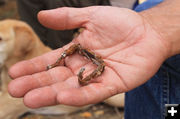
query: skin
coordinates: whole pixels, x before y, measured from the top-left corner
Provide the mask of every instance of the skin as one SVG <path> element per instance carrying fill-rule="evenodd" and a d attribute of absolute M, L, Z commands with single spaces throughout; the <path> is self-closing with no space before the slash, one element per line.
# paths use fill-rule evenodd
<path fill-rule="evenodd" d="M 45 11 L 41 11 L 38 15 L 39 22 L 50 29 L 62 30 L 83 27 L 85 30 L 69 44 L 63 47 L 33 59 L 20 62 L 11 67 L 9 74 L 14 80 L 11 81 L 9 85 L 9 92 L 13 97 L 24 98 L 24 104 L 31 108 L 37 108 L 50 105 L 63 104 L 75 106 L 81 106 L 96 103 L 116 94 L 129 91 L 138 86 L 139 86 L 149 80 L 157 71 L 163 62 L 169 57 L 179 53 L 180 50 L 174 45 L 180 42 L 174 35 L 179 35 L 179 30 L 177 27 L 176 32 L 171 31 L 171 26 L 165 25 L 166 21 L 163 25 L 167 27 L 167 31 L 161 28 L 163 26 L 156 23 L 160 19 L 152 18 L 151 10 L 157 10 L 155 14 L 159 14 L 161 18 L 165 17 L 166 18 L 160 9 L 169 5 L 171 0 L 167 0 L 166 2 L 156 8 L 145 11 L 146 12 L 137 13 L 128 9 L 112 7 L 100 7 L 96 6 L 84 8 L 61 8 Z M 60 66 L 54 68 L 47 71 L 46 66 L 55 62 L 59 57 L 62 52 L 74 43 L 80 43 L 85 48 L 91 49 L 95 53 L 101 56 L 106 65 L 104 72 L 97 78 L 93 79 L 91 83 L 85 86 L 79 86 L 77 74 L 82 66 L 86 68 L 84 73 L 85 75 L 94 70 L 95 66 L 88 60 L 77 54 L 70 56 L 64 60 L 66 67 Z M 177 6 L 178 0 L 173 0 L 176 2 L 175 6 Z M 166 33 L 170 34 L 165 37 Z M 176 43 L 171 41 L 177 41 Z"/>

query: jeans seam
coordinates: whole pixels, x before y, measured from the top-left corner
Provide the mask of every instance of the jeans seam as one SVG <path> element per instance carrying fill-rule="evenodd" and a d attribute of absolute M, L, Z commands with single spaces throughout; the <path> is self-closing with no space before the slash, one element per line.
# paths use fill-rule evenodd
<path fill-rule="evenodd" d="M 165 109 L 165 104 L 169 104 L 169 74 L 167 68 L 165 69 L 167 70 L 163 70 L 163 75 L 164 73 L 163 78 L 163 91 L 162 98 L 163 96 L 162 101 L 161 109 L 162 108 L 161 114 L 162 112 L 161 118 L 164 119 L 165 117 L 165 112 L 166 114 Z"/>

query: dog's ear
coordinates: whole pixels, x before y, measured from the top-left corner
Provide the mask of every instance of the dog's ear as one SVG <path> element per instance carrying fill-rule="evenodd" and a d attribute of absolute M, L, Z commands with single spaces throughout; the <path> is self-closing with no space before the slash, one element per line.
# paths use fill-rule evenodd
<path fill-rule="evenodd" d="M 14 26 L 15 38 L 15 42 L 14 46 L 15 44 L 14 50 L 15 48 L 14 55 L 17 56 L 24 56 L 25 54 L 30 52 L 33 48 L 35 44 L 35 38 L 38 36 L 35 36 L 35 34 L 33 30 L 26 24 L 22 23 L 24 24 L 20 25 Z"/>

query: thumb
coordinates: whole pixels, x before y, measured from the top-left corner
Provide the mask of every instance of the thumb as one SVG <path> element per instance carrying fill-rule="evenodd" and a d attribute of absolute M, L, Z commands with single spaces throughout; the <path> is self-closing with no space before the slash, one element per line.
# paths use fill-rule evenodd
<path fill-rule="evenodd" d="M 89 21 L 89 17 L 91 9 L 91 7 L 81 8 L 75 8 L 61 7 L 63 8 L 59 8 L 50 10 L 44 10 L 39 12 L 38 15 L 38 19 L 42 25 L 47 26 L 45 27 L 51 28 L 57 30 L 63 30 L 76 28 L 81 27 L 85 27 L 85 24 Z"/>

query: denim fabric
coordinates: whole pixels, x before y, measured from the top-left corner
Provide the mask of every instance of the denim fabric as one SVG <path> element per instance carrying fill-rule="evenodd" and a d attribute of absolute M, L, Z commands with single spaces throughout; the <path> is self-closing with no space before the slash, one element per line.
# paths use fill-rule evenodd
<path fill-rule="evenodd" d="M 180 105 L 180 55 L 176 55 L 166 60 L 160 68 L 159 70 L 149 81 L 133 90 L 126 93 L 125 102 L 125 119 L 164 119 L 165 111 L 165 104 L 172 104 L 179 103 Z M 164 0 L 150 0 L 148 1 L 143 3 L 143 4 L 136 6 L 135 10 L 137 11 L 141 11 L 150 8 L 155 5 L 163 1 Z"/>
<path fill-rule="evenodd" d="M 162 2 L 164 0 L 146 0 L 148 1 L 141 3 L 143 4 L 137 5 L 137 3 L 134 9 L 134 10 L 138 12 L 139 12 L 150 8 Z"/>

